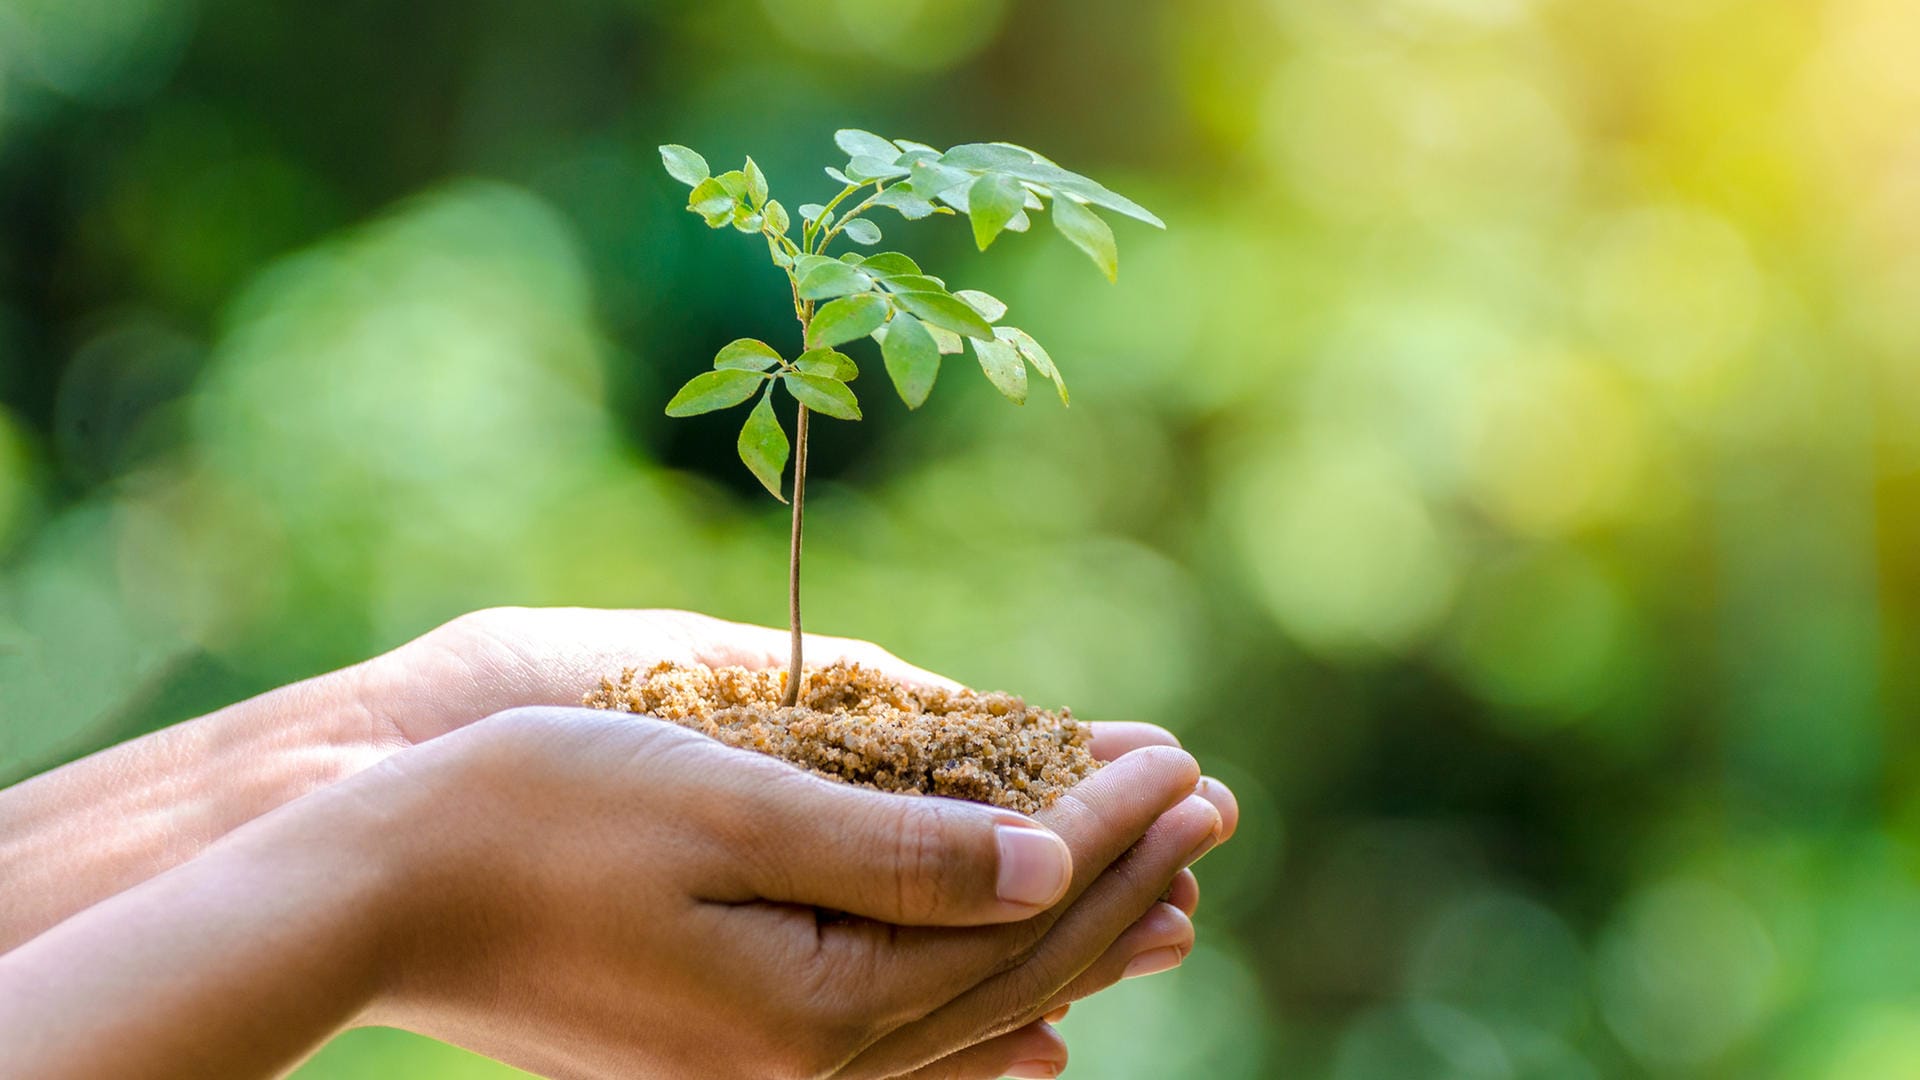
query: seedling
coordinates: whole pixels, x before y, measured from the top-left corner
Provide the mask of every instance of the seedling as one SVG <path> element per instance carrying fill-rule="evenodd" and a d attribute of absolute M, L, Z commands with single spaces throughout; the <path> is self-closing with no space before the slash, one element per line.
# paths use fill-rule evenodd
<path fill-rule="evenodd" d="M 1007 143 L 963 144 L 942 153 L 922 144 L 849 129 L 836 132 L 835 142 L 850 160 L 825 174 L 843 186 L 827 203 L 799 205 L 799 240 L 792 239 L 793 219 L 784 204 L 770 197 L 768 180 L 750 156 L 741 169 L 714 176 L 703 156 L 679 144 L 659 148 L 667 173 L 691 188 L 687 207 L 714 229 L 729 227 L 765 238 L 772 262 L 788 277 L 803 350 L 791 360 L 760 339 L 737 339 L 718 351 L 712 370 L 693 377 L 666 405 L 668 416 L 689 416 L 739 405 L 759 395 L 740 432 L 737 451 L 750 472 L 783 503 L 782 478 L 791 453 L 793 468 L 789 579 L 791 648 L 783 705 L 796 705 L 802 672 L 800 581 L 803 515 L 810 413 L 858 421 L 861 409 L 850 387 L 859 367 L 840 347 L 869 336 L 878 343 L 886 372 L 907 407 L 917 409 L 928 397 L 945 355 L 960 354 L 968 343 L 991 385 L 1017 405 L 1026 402 L 1028 366 L 1054 386 L 1064 406 L 1069 393 L 1051 356 L 1029 333 L 1000 323 L 1008 306 L 980 290 L 952 290 L 901 252 L 827 254 L 838 238 L 870 248 L 882 242 L 882 230 L 865 213 L 883 207 L 910 221 L 964 213 L 982 252 L 1005 231 L 1027 232 L 1034 214 L 1047 211 L 1060 233 L 1089 256 L 1110 281 L 1118 277 L 1114 234 L 1093 208 L 1100 207 L 1164 229 L 1161 220 L 1132 201 L 1025 148 Z M 784 386 L 798 405 L 791 443 L 771 404 L 775 385 Z"/>

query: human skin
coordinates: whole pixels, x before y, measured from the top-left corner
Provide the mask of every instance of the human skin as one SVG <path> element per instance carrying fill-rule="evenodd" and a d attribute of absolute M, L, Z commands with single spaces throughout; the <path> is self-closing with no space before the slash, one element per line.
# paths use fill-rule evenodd
<path fill-rule="evenodd" d="M 0 870 L 11 884 L 0 907 L 0 941 L 25 944 L 0 959 L 0 1044 L 39 1054 L 25 1075 L 265 1075 L 280 1070 L 342 1027 L 363 1022 L 412 1027 L 554 1075 L 676 1075 L 710 1066 L 717 1046 L 742 1054 L 739 1075 L 1050 1075 L 1065 1049 L 1038 1018 L 1122 976 L 1174 962 L 1191 946 L 1192 879 L 1180 867 L 1232 831 L 1232 796 L 1212 783 L 1193 799 L 1192 763 L 1159 730 L 1132 724 L 1097 729 L 1096 753 L 1125 756 L 1043 816 L 1073 855 L 1067 892 L 1021 904 L 986 886 L 1004 866 L 996 826 L 1031 824 L 1005 812 L 940 800 L 908 800 L 842 787 L 652 720 L 520 705 L 569 701 L 603 673 L 659 659 L 766 667 L 782 661 L 784 634 L 679 613 L 499 610 L 468 616 L 369 663 L 248 702 L 0 793 Z M 936 682 L 865 644 L 819 639 L 812 651 Z M 816 906 L 881 919 L 815 924 Z M 661 751 L 700 766 L 651 777 Z M 687 1002 L 707 1003 L 703 1030 Z"/>

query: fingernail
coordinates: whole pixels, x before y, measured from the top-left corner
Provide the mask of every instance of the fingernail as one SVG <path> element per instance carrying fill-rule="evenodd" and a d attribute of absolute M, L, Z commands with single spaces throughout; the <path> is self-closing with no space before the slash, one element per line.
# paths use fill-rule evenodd
<path fill-rule="evenodd" d="M 1004 1075 L 1019 1080 L 1051 1080 L 1061 1074 L 1062 1066 L 1057 1062 L 1037 1060 L 1018 1063 L 1009 1068 Z"/>
<path fill-rule="evenodd" d="M 1183 958 L 1178 947 L 1169 946 L 1148 951 L 1137 956 L 1128 963 L 1122 974 L 1123 979 L 1140 977 L 1159 973 L 1179 966 Z"/>
<path fill-rule="evenodd" d="M 1059 1008 L 1048 1013 L 1043 1018 L 1049 1023 L 1057 1023 L 1068 1015 L 1071 1005 L 1061 1005 Z"/>
<path fill-rule="evenodd" d="M 1052 904 L 1065 890 L 1071 877 L 1071 855 L 1063 840 L 1050 832 L 1030 827 L 1002 825 L 995 828 L 999 857 L 997 895 L 1002 901 L 1025 906 L 1042 907 Z"/>

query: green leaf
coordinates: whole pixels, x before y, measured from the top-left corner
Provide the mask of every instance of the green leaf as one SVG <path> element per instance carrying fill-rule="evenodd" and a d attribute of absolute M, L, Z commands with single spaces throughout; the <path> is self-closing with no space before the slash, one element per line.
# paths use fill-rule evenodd
<path fill-rule="evenodd" d="M 803 222 L 810 223 L 818 219 L 827 210 L 823 205 L 814 203 L 800 205 L 799 210 Z"/>
<path fill-rule="evenodd" d="M 821 307 L 810 324 L 807 342 L 810 348 L 831 347 L 868 336 L 885 322 L 889 310 L 887 302 L 874 293 L 863 293 L 835 300 Z"/>
<path fill-rule="evenodd" d="M 897 159 L 902 152 L 899 146 L 882 137 L 860 129 L 841 129 L 834 134 L 835 144 L 851 158 L 868 157 L 878 158 L 890 163 Z"/>
<path fill-rule="evenodd" d="M 843 420 L 859 420 L 861 416 L 856 397 L 844 383 L 825 377 L 800 373 L 788 373 L 782 377 L 787 389 L 800 403 L 817 412 Z"/>
<path fill-rule="evenodd" d="M 754 211 L 748 204 L 740 203 L 732 214 L 732 224 L 739 231 L 745 233 L 757 233 L 761 231 L 763 223 L 763 215 Z"/>
<path fill-rule="evenodd" d="M 741 170 L 732 170 L 718 175 L 713 178 L 718 183 L 736 200 L 743 200 L 749 195 L 749 184 L 746 174 Z"/>
<path fill-rule="evenodd" d="M 943 355 L 956 355 L 964 352 L 964 343 L 967 339 L 959 334 L 940 326 L 928 325 L 926 328 L 935 341 L 939 352 Z"/>
<path fill-rule="evenodd" d="M 970 186 L 967 193 L 968 211 L 977 245 L 984 252 L 998 235 L 1023 210 L 1025 189 L 1012 177 L 996 173 L 990 173 L 981 177 Z"/>
<path fill-rule="evenodd" d="M 795 367 L 802 372 L 842 382 L 852 382 L 858 375 L 858 369 L 853 360 L 842 353 L 830 348 L 817 348 L 808 351 L 795 361 Z"/>
<path fill-rule="evenodd" d="M 781 361 L 781 354 L 765 343 L 757 339 L 743 338 L 731 342 L 718 351 L 714 361 L 714 368 L 724 370 L 765 371 Z"/>
<path fill-rule="evenodd" d="M 756 372 L 736 370 L 708 371 L 694 377 L 676 394 L 666 407 L 667 415 L 675 417 L 691 416 L 737 405 L 752 395 L 766 376 Z"/>
<path fill-rule="evenodd" d="M 938 161 L 919 160 L 910 166 L 912 190 L 921 198 L 930 199 L 941 196 L 972 181 L 975 175 L 963 169 L 950 167 Z"/>
<path fill-rule="evenodd" d="M 768 197 L 768 183 L 762 171 L 751 157 L 747 157 L 743 171 L 747 185 L 747 195 L 753 206 L 757 209 L 765 205 Z"/>
<path fill-rule="evenodd" d="M 1025 364 L 1013 345 L 996 339 L 991 341 L 975 339 L 972 344 L 975 354 L 989 381 L 1007 398 L 1017 404 L 1024 404 L 1026 400 L 1026 377 Z"/>
<path fill-rule="evenodd" d="M 948 292 L 942 279 L 919 274 L 902 274 L 890 274 L 884 278 L 884 285 L 893 292 L 927 292 L 944 293 Z"/>
<path fill-rule="evenodd" d="M 898 252 L 883 252 L 865 258 L 861 265 L 862 270 L 873 276 L 884 278 L 895 275 L 920 275 L 920 267 L 910 258 Z"/>
<path fill-rule="evenodd" d="M 1117 249 L 1111 229 L 1097 214 L 1068 197 L 1056 196 L 1052 206 L 1053 221 L 1058 231 L 1089 256 L 1110 281 L 1117 281 Z"/>
<path fill-rule="evenodd" d="M 874 205 L 891 208 L 908 220 L 920 220 L 932 215 L 936 208 L 932 203 L 911 190 L 905 190 L 899 184 L 880 193 L 874 200 Z"/>
<path fill-rule="evenodd" d="M 771 402 L 770 388 L 752 410 L 741 430 L 737 444 L 739 456 L 756 478 L 780 501 L 787 502 L 782 492 L 782 477 L 789 458 L 790 444 L 787 435 L 775 415 Z"/>
<path fill-rule="evenodd" d="M 696 186 L 710 177 L 710 168 L 703 156 L 687 147 L 675 144 L 669 144 L 658 147 L 665 168 L 671 177 L 691 187 Z"/>
<path fill-rule="evenodd" d="M 802 300 L 820 300 L 866 292 L 873 288 L 873 279 L 859 269 L 838 260 L 824 260 L 809 269 L 799 280 L 799 290 Z"/>
<path fill-rule="evenodd" d="M 881 230 L 870 220 L 863 218 L 856 218 L 844 223 L 841 227 L 844 234 L 857 243 L 868 246 L 878 244 L 882 238 Z"/>
<path fill-rule="evenodd" d="M 767 221 L 772 227 L 775 233 L 784 235 L 788 232 L 791 222 L 788 213 L 782 204 L 777 200 L 769 200 L 764 206 L 764 214 Z"/>
<path fill-rule="evenodd" d="M 976 290 L 958 290 L 952 294 L 966 303 L 990 323 L 996 322 L 1005 315 L 1008 309 L 1005 303 L 987 293 Z"/>
<path fill-rule="evenodd" d="M 735 199 L 716 179 L 708 178 L 695 185 L 689 195 L 688 209 L 703 216 L 710 227 L 718 228 L 730 222 L 736 205 Z"/>
<path fill-rule="evenodd" d="M 918 408 L 928 397 L 939 371 L 941 354 L 933 337 L 924 324 L 910 314 L 900 313 L 888 323 L 882 350 L 885 367 L 898 393 L 909 408 Z"/>
<path fill-rule="evenodd" d="M 1023 330 L 1011 327 L 995 327 L 995 336 L 1014 345 L 1021 355 L 1043 376 L 1054 384 L 1064 406 L 1070 404 L 1068 391 L 1050 355 L 1032 336 Z"/>
<path fill-rule="evenodd" d="M 857 187 L 859 186 L 838 168 L 829 166 L 824 169 L 825 174 L 830 178 L 848 187 Z"/>
<path fill-rule="evenodd" d="M 849 180 L 856 183 L 864 183 L 876 180 L 903 178 L 909 176 L 911 171 L 909 167 L 896 164 L 890 160 L 873 157 L 856 157 L 849 162 L 844 171 Z"/>
<path fill-rule="evenodd" d="M 1144 208 L 1085 176 L 1070 172 L 1023 149 L 1006 144 L 968 144 L 952 148 L 942 155 L 940 167 L 964 170 L 992 170 L 1047 187 L 1056 193 L 1071 192 L 1094 204 L 1123 214 L 1159 228 L 1166 228 L 1163 221 Z"/>
<path fill-rule="evenodd" d="M 893 294 L 894 303 L 928 323 L 977 339 L 992 340 L 992 328 L 980 315 L 962 301 L 945 292 L 903 292 Z"/>

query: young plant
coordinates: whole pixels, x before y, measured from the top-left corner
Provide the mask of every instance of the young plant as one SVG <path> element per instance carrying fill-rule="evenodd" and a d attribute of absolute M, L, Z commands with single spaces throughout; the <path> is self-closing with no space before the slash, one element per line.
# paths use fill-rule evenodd
<path fill-rule="evenodd" d="M 791 359 L 759 339 L 737 339 L 718 351 L 711 371 L 693 377 L 666 406 L 668 416 L 689 416 L 739 405 L 759 395 L 739 434 L 738 453 L 747 467 L 777 499 L 791 452 L 793 467 L 789 578 L 790 657 L 783 704 L 796 705 L 802 673 L 800 573 L 809 419 L 814 411 L 841 420 L 859 420 L 860 408 L 850 387 L 859 367 L 839 348 L 864 337 L 876 340 L 890 381 L 910 409 L 927 400 L 944 356 L 970 348 L 990 383 L 1013 403 L 1025 403 L 1028 365 L 1054 385 L 1064 405 L 1069 395 L 1052 358 L 1029 333 L 1000 323 L 1008 306 L 980 290 L 952 290 L 901 252 L 827 254 L 840 237 L 867 248 L 881 244 L 882 230 L 865 213 L 886 208 L 908 221 L 964 213 L 982 252 L 1004 231 L 1026 232 L 1035 213 L 1049 212 L 1057 230 L 1090 257 L 1110 281 L 1118 278 L 1115 237 L 1094 206 L 1164 228 L 1162 221 L 1136 203 L 1031 151 L 1009 143 L 964 144 L 940 153 L 928 145 L 848 129 L 834 136 L 848 162 L 824 170 L 842 189 L 825 203 L 800 205 L 797 242 L 789 209 L 770 195 L 767 177 L 749 156 L 741 169 L 713 175 L 701 154 L 678 144 L 659 148 L 667 173 L 691 188 L 687 207 L 714 229 L 731 228 L 765 238 L 772 262 L 786 274 L 801 335 L 801 352 Z M 771 406 L 774 386 L 782 385 L 798 404 L 792 443 Z"/>

